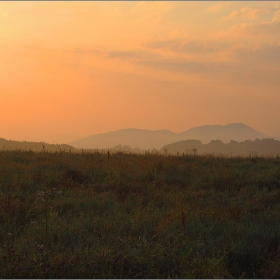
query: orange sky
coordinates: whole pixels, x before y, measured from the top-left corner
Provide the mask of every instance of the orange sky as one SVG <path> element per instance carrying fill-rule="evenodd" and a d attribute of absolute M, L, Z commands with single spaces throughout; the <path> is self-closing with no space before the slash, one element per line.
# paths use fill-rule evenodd
<path fill-rule="evenodd" d="M 265 134 L 280 137 L 280 77 L 280 2 L 171 2 L 47 2 L 8 2 L 0 2 L 0 138 L 32 141 L 67 142 L 90 135 L 124 128 L 163 129 L 180 132 L 199 125 L 242 122 Z"/>

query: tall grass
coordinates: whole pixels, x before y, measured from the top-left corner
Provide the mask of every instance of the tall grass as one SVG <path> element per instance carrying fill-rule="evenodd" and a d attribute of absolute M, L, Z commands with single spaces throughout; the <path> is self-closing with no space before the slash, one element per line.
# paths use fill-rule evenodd
<path fill-rule="evenodd" d="M 227 158 L 208 156 L 181 156 L 161 155 L 154 153 L 135 154 L 115 153 L 90 153 L 50 152 L 35 153 L 31 151 L 0 151 L 0 277 L 5 278 L 280 278 L 280 237 L 279 233 L 280 187 L 280 157 L 262 158 Z"/>

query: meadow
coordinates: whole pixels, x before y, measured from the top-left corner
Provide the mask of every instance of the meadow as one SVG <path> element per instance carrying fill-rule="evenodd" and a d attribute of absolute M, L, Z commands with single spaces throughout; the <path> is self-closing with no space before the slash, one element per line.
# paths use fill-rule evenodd
<path fill-rule="evenodd" d="M 224 157 L 185 155 L 178 156 L 154 153 L 135 154 L 118 152 L 114 153 L 88 152 L 79 153 L 61 152 L 39 152 L 15 150 L 0 152 L 0 278 L 7 278 L 268 278 L 280 278 L 280 157 Z"/>

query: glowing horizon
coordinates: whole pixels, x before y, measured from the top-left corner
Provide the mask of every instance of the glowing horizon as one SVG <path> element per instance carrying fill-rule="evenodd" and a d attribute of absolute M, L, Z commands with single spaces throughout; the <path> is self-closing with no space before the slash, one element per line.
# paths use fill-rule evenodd
<path fill-rule="evenodd" d="M 280 137 L 280 128 L 278 124 L 280 117 L 280 79 L 280 2 L 98 2 L 21 2 L 0 2 L 0 138 L 31 141 L 68 142 L 91 135 L 120 129 L 133 128 L 156 130 L 166 129 L 176 132 L 181 132 L 196 126 L 236 123 L 243 123 L 271 137 Z"/>

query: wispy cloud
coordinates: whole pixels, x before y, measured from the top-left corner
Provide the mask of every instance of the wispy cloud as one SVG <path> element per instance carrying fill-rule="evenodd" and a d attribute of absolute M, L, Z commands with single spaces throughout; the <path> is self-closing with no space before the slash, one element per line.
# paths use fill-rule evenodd
<path fill-rule="evenodd" d="M 272 21 L 263 21 L 259 23 L 242 23 L 234 25 L 229 31 L 230 34 L 234 36 L 243 36 L 254 35 L 252 36 L 259 35 L 266 36 L 277 35 L 271 38 L 278 40 L 280 36 L 280 31 L 279 33 L 280 27 L 280 10 L 278 10 L 274 13 Z"/>
<path fill-rule="evenodd" d="M 256 8 L 254 9 L 250 7 L 244 7 L 239 10 L 235 10 L 228 16 L 223 17 L 223 19 L 230 20 L 230 19 L 239 18 L 243 18 L 250 19 L 250 20 L 258 18 L 260 15 L 270 13 L 270 9 L 258 9 Z"/>
<path fill-rule="evenodd" d="M 280 44 L 271 43 L 264 43 L 257 46 L 249 48 L 247 47 L 237 48 L 234 52 L 235 56 L 242 62 L 247 64 L 251 66 L 251 67 L 263 65 L 264 66 L 271 66 L 272 69 L 275 69 L 276 66 L 280 72 Z"/>
<path fill-rule="evenodd" d="M 272 22 L 279 22 L 280 20 L 280 9 L 276 11 Z"/>
<path fill-rule="evenodd" d="M 149 60 L 141 61 L 141 63 L 143 63 L 154 68 L 163 70 L 164 71 L 179 73 L 183 74 L 190 73 L 215 73 L 220 72 L 226 69 L 229 69 L 230 65 L 228 65 L 225 63 L 209 63 L 201 61 L 193 61 L 185 59 L 186 60 L 166 59 L 157 60 L 159 59 L 155 60 Z"/>
<path fill-rule="evenodd" d="M 116 58 L 124 60 L 139 59 L 143 58 L 142 57 L 142 54 L 138 52 L 133 51 L 115 50 L 113 51 L 111 51 L 107 52 L 106 57 L 109 58 L 115 59 Z"/>
<path fill-rule="evenodd" d="M 224 3 L 215 3 L 215 4 L 207 8 L 205 11 L 210 13 L 214 13 L 221 10 L 223 6 L 223 4 L 226 4 Z"/>
<path fill-rule="evenodd" d="M 155 49 L 162 49 L 173 52 L 178 53 L 195 54 L 200 53 L 211 53 L 218 52 L 229 47 L 229 43 L 228 43 L 224 41 L 216 41 L 194 40 L 187 40 L 183 38 L 178 38 L 174 39 L 170 39 L 154 40 L 148 42 L 144 44 L 145 47 Z"/>

